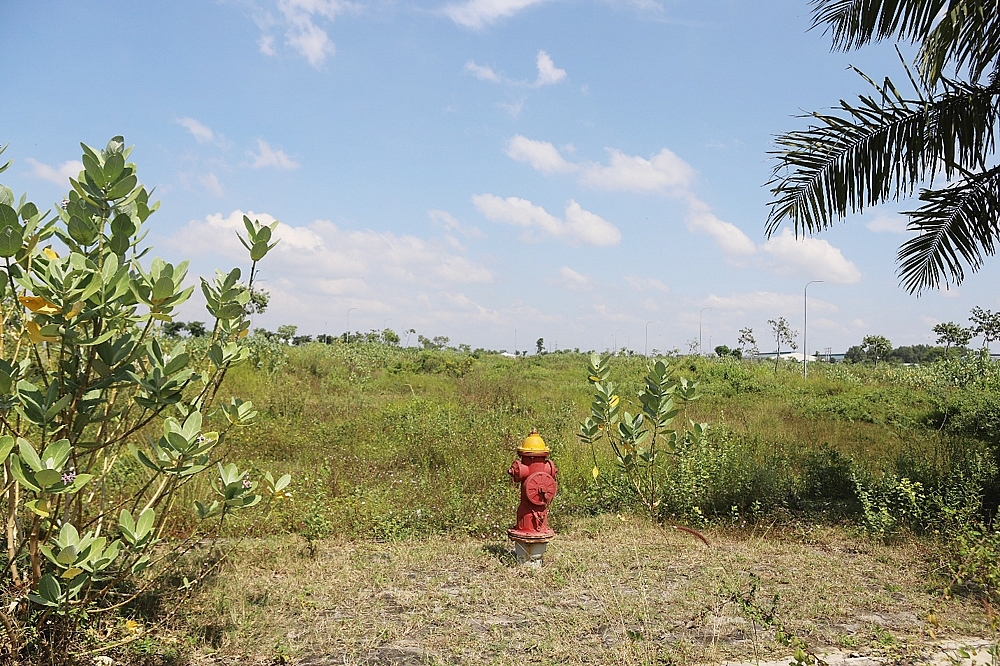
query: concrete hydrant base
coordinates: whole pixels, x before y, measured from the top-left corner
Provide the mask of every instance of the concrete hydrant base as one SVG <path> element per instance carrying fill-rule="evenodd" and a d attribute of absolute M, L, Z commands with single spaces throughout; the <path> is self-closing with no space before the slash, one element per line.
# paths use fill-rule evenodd
<path fill-rule="evenodd" d="M 541 566 L 543 559 L 543 555 L 547 547 L 547 542 L 526 542 L 515 540 L 514 543 L 516 558 L 519 564 L 525 564 L 533 566 Z"/>

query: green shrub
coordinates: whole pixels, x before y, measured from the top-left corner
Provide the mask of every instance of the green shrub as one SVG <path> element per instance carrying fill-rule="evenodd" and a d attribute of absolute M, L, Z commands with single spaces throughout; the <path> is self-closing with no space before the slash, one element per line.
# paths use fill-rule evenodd
<path fill-rule="evenodd" d="M 216 394 L 229 368 L 249 356 L 240 342 L 250 328 L 246 309 L 257 264 L 273 246 L 270 228 L 244 218 L 252 266 L 250 282 L 243 285 L 239 269 L 200 282 L 214 325 L 210 334 L 189 343 L 166 344 L 157 334 L 157 323 L 171 321 L 174 309 L 190 296 L 194 287 L 185 288 L 187 261 L 175 266 L 155 258 L 145 264 L 144 225 L 159 205 L 150 202 L 121 137 L 115 137 L 100 152 L 83 145 L 83 166 L 62 207 L 53 218 L 0 185 L 0 458 L 4 463 L 6 488 L 0 501 L 6 521 L 6 560 L 0 584 L 0 615 L 13 658 L 44 655 L 50 663 L 67 646 L 78 624 L 96 614 L 130 603 L 150 590 L 160 575 L 169 574 L 186 548 L 199 539 L 216 535 L 225 517 L 282 493 L 290 479 L 251 478 L 249 470 L 221 462 L 221 443 L 234 427 L 248 424 L 257 414 L 251 403 L 234 398 L 215 407 Z M 186 529 L 187 542 L 167 542 L 164 537 Z M 55 240 L 65 248 L 63 257 L 48 244 Z M 214 417 L 221 430 L 211 431 L 208 420 Z"/>

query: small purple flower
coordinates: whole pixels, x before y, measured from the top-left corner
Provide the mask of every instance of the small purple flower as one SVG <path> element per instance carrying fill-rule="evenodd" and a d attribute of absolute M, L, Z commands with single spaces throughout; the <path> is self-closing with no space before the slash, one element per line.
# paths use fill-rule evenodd
<path fill-rule="evenodd" d="M 63 473 L 61 479 L 64 485 L 69 485 L 73 483 L 77 475 L 74 468 L 70 468 L 68 472 Z"/>
<path fill-rule="evenodd" d="M 244 478 L 242 482 L 242 487 L 245 489 L 249 489 L 252 487 L 252 483 L 249 478 Z"/>

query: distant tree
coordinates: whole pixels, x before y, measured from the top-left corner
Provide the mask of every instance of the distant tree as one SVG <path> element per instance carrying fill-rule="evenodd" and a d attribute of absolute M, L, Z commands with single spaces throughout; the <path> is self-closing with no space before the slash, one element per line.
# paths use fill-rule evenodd
<path fill-rule="evenodd" d="M 775 375 L 777 373 L 782 344 L 784 344 L 792 350 L 798 349 L 795 340 L 797 336 L 797 332 L 791 330 L 785 317 L 780 317 L 776 320 L 768 320 L 768 324 L 771 326 L 776 342 Z"/>
<path fill-rule="evenodd" d="M 289 344 L 296 334 L 297 330 L 297 326 L 293 325 L 280 325 L 276 332 L 277 337 L 287 344 Z"/>
<path fill-rule="evenodd" d="M 425 350 L 442 350 L 447 346 L 450 341 L 450 338 L 443 336 L 436 336 L 432 339 L 429 339 L 422 335 L 418 335 L 418 341 Z"/>
<path fill-rule="evenodd" d="M 739 330 L 738 346 L 743 353 L 747 355 L 754 356 L 758 355 L 759 352 L 752 328 L 748 327 Z"/>
<path fill-rule="evenodd" d="M 932 330 L 938 336 L 936 342 L 945 345 L 945 356 L 951 347 L 965 347 L 971 340 L 974 332 L 969 328 L 964 327 L 953 322 L 947 322 L 935 325 Z"/>
<path fill-rule="evenodd" d="M 185 328 L 191 337 L 201 337 L 207 334 L 207 330 L 205 324 L 199 321 L 194 321 L 186 323 Z"/>
<path fill-rule="evenodd" d="M 299 346 L 312 342 L 312 336 L 308 335 L 297 335 L 292 338 L 292 344 Z"/>
<path fill-rule="evenodd" d="M 860 345 L 854 345 L 849 348 L 845 354 L 844 361 L 850 363 L 862 363 L 865 359 L 865 355 Z"/>
<path fill-rule="evenodd" d="M 386 327 L 382 332 L 382 339 L 383 343 L 394 346 L 398 346 L 400 341 L 400 336 L 392 330 Z"/>
<path fill-rule="evenodd" d="M 983 337 L 984 341 L 984 347 L 989 347 L 990 342 L 1000 340 L 1000 312 L 994 313 L 990 310 L 976 306 L 971 310 L 970 321 L 974 324 L 973 331 L 977 337 Z"/>
<path fill-rule="evenodd" d="M 869 335 L 862 339 L 861 349 L 866 359 L 874 362 L 875 367 L 877 367 L 879 360 L 883 360 L 889 356 L 893 349 L 891 342 L 886 337 L 877 335 Z"/>
<path fill-rule="evenodd" d="M 409 339 L 411 334 L 416 333 L 415 329 L 411 328 L 405 331 L 406 335 L 405 346 L 409 347 Z"/>
<path fill-rule="evenodd" d="M 693 338 L 686 341 L 689 350 L 689 354 L 693 355 L 698 353 L 700 348 L 700 342 L 698 338 Z"/>
<path fill-rule="evenodd" d="M 169 322 L 165 322 L 162 326 L 162 331 L 165 336 L 176 338 L 180 336 L 185 329 L 186 326 L 184 322 L 178 321 L 171 321 Z"/>
<path fill-rule="evenodd" d="M 914 364 L 929 363 L 946 356 L 946 351 L 944 347 L 919 344 L 918 345 L 895 347 L 886 358 L 886 360 L 895 361 L 908 364 Z"/>
<path fill-rule="evenodd" d="M 323 344 L 332 344 L 339 338 L 326 334 L 320 334 L 316 336 L 316 341 Z"/>
<path fill-rule="evenodd" d="M 536 354 L 542 354 L 544 351 L 544 339 L 540 337 L 536 342 Z"/>
<path fill-rule="evenodd" d="M 738 348 L 731 349 L 726 345 L 720 345 L 713 348 L 718 357 L 723 358 L 728 358 L 742 359 L 742 350 Z"/>

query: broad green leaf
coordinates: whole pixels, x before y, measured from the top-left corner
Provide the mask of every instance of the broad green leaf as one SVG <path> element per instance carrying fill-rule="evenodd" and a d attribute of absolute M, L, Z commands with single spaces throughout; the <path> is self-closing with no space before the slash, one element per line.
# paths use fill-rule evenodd
<path fill-rule="evenodd" d="M 45 468 L 38 454 L 31 444 L 26 439 L 18 438 L 17 443 L 21 459 L 34 471 L 38 471 Z"/>
<path fill-rule="evenodd" d="M 82 159 L 86 174 L 97 187 L 102 187 L 106 185 L 108 181 L 97 160 L 89 154 L 83 154 Z"/>
<path fill-rule="evenodd" d="M 174 294 L 174 282 L 169 276 L 162 276 L 157 279 L 153 286 L 151 300 L 155 303 L 161 303 Z"/>
<path fill-rule="evenodd" d="M 142 537 L 150 532 L 153 526 L 155 518 L 155 511 L 151 508 L 146 508 L 140 515 L 136 524 L 135 529 L 136 535 Z"/>
<path fill-rule="evenodd" d="M 270 248 L 266 242 L 257 241 L 259 242 L 254 243 L 250 252 L 250 257 L 252 261 L 260 261 L 266 255 Z"/>
<path fill-rule="evenodd" d="M 127 196 L 135 187 L 137 183 L 137 177 L 133 174 L 123 178 L 109 190 L 108 195 L 109 199 L 117 199 Z"/>
<path fill-rule="evenodd" d="M 44 469 L 39 471 L 35 472 L 35 479 L 42 488 L 47 488 L 61 482 L 62 473 L 58 470 Z"/>
<path fill-rule="evenodd" d="M 107 155 L 103 169 L 103 174 L 106 182 L 111 183 L 115 181 L 121 173 L 125 164 L 123 156 L 117 152 Z"/>
<path fill-rule="evenodd" d="M 0 463 L 6 461 L 16 443 L 14 437 L 9 435 L 0 436 Z"/>
<path fill-rule="evenodd" d="M 20 227 L 16 225 L 4 225 L 0 227 L 0 257 L 12 257 L 20 250 L 23 245 L 23 233 Z"/>
<path fill-rule="evenodd" d="M 97 237 L 97 233 L 93 226 L 83 219 L 77 216 L 72 216 L 67 226 L 67 231 L 71 238 L 78 243 L 85 246 L 93 244 Z"/>
<path fill-rule="evenodd" d="M 11 465 L 10 466 L 12 474 L 15 478 L 23 487 L 36 492 L 40 492 L 41 488 L 31 479 L 26 474 L 21 461 L 17 454 L 10 454 Z"/>
<path fill-rule="evenodd" d="M 58 581 L 52 574 L 45 574 L 40 580 L 38 590 L 41 597 L 51 602 L 58 602 L 62 594 L 62 591 Z"/>

